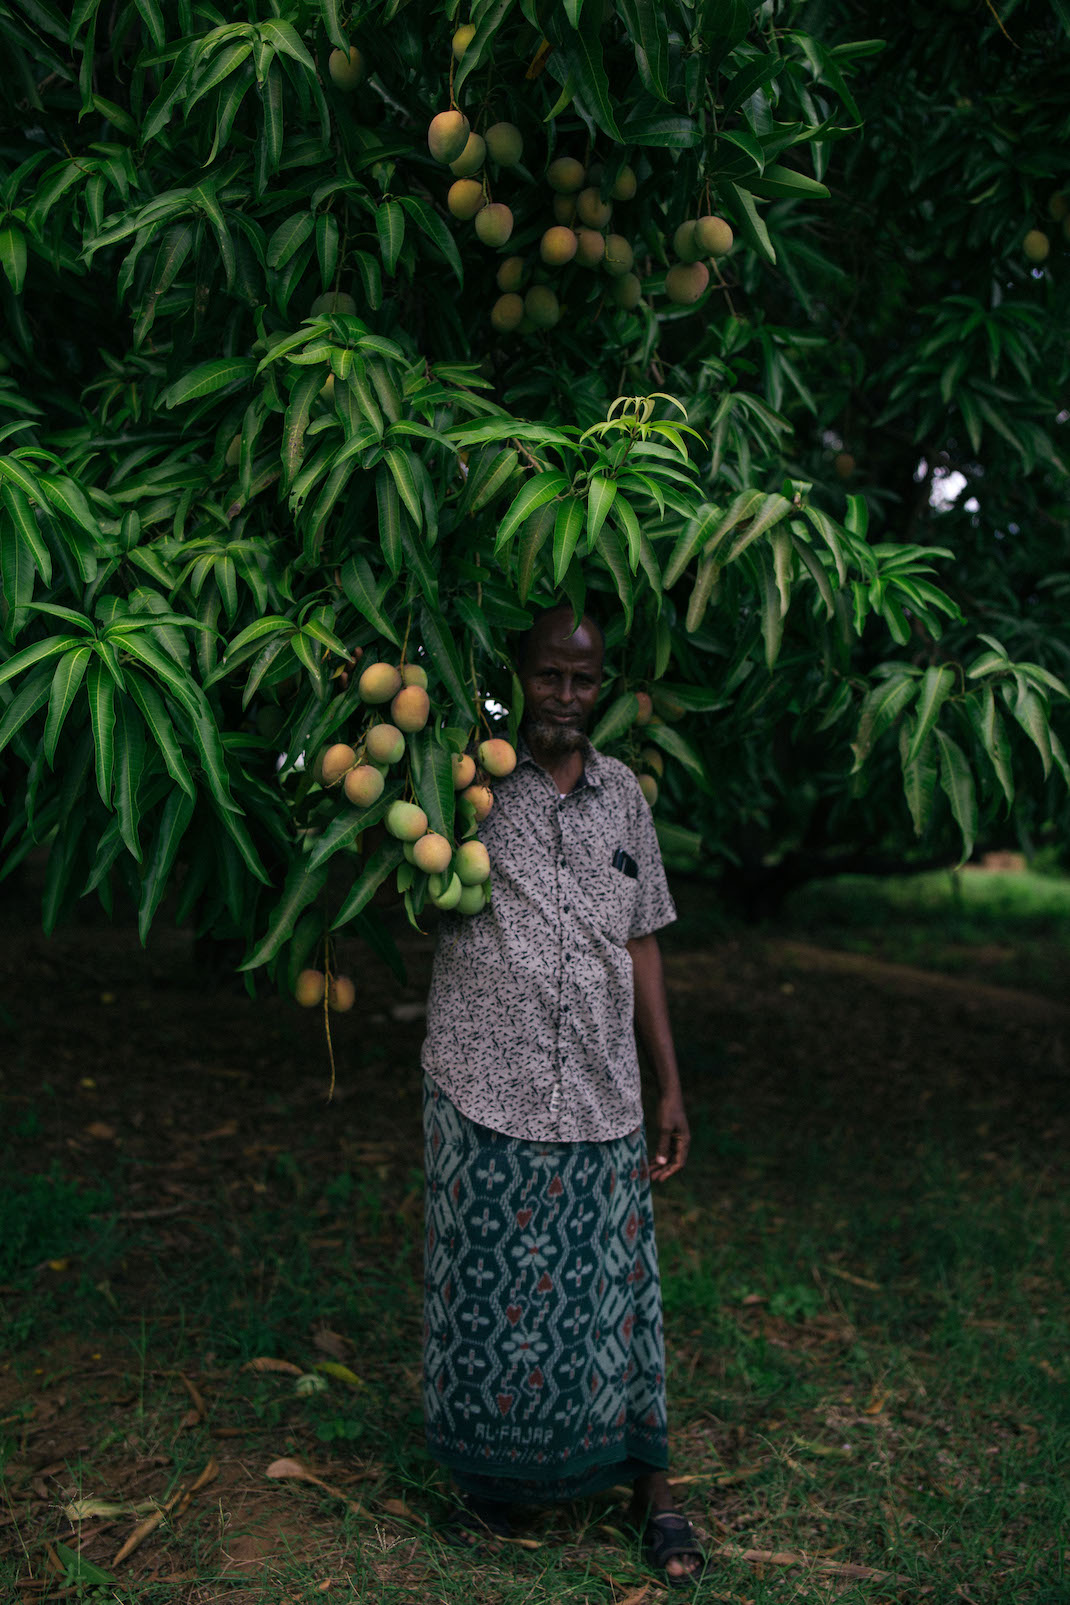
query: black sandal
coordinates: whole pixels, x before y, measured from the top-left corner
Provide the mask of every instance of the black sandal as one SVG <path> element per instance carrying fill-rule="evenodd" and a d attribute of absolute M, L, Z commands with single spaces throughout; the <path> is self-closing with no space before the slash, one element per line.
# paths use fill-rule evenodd
<path fill-rule="evenodd" d="M 505 1539 L 512 1536 L 512 1529 L 508 1517 L 508 1505 L 471 1495 L 461 1495 L 461 1509 L 439 1532 L 441 1540 L 453 1548 L 478 1554 L 486 1538 Z"/>
<path fill-rule="evenodd" d="M 649 1513 L 642 1531 L 643 1556 L 651 1568 L 663 1572 L 666 1585 L 672 1589 L 685 1589 L 693 1587 L 698 1583 L 708 1562 L 708 1558 L 695 1536 L 691 1523 L 685 1516 L 674 1510 Z M 695 1556 L 700 1564 L 690 1572 L 679 1575 L 669 1574 L 666 1568 L 669 1559 Z"/>

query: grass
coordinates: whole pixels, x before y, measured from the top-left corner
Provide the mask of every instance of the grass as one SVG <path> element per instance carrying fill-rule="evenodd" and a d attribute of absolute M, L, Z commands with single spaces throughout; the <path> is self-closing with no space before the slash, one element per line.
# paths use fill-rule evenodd
<path fill-rule="evenodd" d="M 1060 1167 L 1068 1129 L 1057 1060 L 1066 1028 L 987 1005 L 975 1032 L 901 993 L 883 997 L 879 975 L 851 994 L 785 971 L 763 935 L 733 934 L 712 953 L 677 953 L 669 968 L 695 1135 L 690 1167 L 657 1196 L 674 1460 L 682 1495 L 720 1553 L 698 1598 L 761 1605 L 824 1600 L 870 1605 L 924 1597 L 986 1605 L 1067 1605 L 1070 1435 L 1065 1336 L 1070 1315 L 1070 1245 Z M 2 1131 L 0 1318 L 9 1337 L 0 1370 L 0 1599 L 138 1600 L 139 1605 L 310 1605 L 324 1597 L 450 1605 L 599 1605 L 656 1598 L 612 1496 L 534 1515 L 530 1548 L 502 1547 L 477 1564 L 442 1550 L 431 1534 L 450 1508 L 447 1480 L 423 1449 L 419 1391 L 421 1193 L 414 1126 L 411 1044 L 394 1043 L 397 1064 L 332 1118 L 279 1083 L 242 1094 L 250 1113 L 237 1134 L 157 1079 L 158 1117 L 170 1134 L 150 1174 L 172 1179 L 158 1214 L 144 1216 L 144 1161 L 118 1143 L 108 1167 L 75 1137 L 68 1099 L 33 1084 Z M 898 919 L 943 950 L 947 905 L 934 878 L 930 887 L 813 888 L 791 910 L 795 929 L 872 954 L 894 947 Z M 1067 893 L 1002 875 L 991 903 L 966 880 L 958 930 L 1047 943 L 1067 918 Z M 215 1463 L 215 1475 L 122 1563 L 114 1559 L 142 1501 L 166 1501 Z M 279 1456 L 311 1464 L 336 1491 L 263 1475 Z M 119 1518 L 66 1516 L 75 1498 L 123 1502 Z M 894 1072 L 876 1033 L 898 1031 Z M 290 1371 L 247 1368 L 262 1357 L 288 1362 Z M 791 1568 L 770 1557 L 787 1550 L 807 1558 Z"/>
<path fill-rule="evenodd" d="M 971 869 L 880 879 L 855 875 L 809 883 L 789 899 L 783 928 L 829 946 L 954 974 L 981 969 L 989 983 L 1040 991 L 1055 997 L 1065 996 L 1067 954 L 1070 949 L 1070 880 L 1026 871 L 991 874 Z"/>

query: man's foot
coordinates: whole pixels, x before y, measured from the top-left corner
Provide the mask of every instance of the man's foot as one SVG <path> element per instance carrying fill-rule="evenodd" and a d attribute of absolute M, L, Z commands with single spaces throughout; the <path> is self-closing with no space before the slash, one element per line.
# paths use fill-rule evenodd
<path fill-rule="evenodd" d="M 664 1573 L 669 1588 L 690 1588 L 699 1580 L 707 1563 L 707 1558 L 688 1520 L 675 1509 L 673 1495 L 664 1472 L 651 1473 L 635 1480 L 633 1500 L 628 1513 L 629 1520 L 641 1537 L 644 1556 L 651 1567 Z"/>
<path fill-rule="evenodd" d="M 642 1532 L 644 1558 L 653 1569 L 664 1572 L 668 1587 L 675 1589 L 691 1588 L 699 1581 L 706 1564 L 706 1557 L 687 1518 L 675 1510 L 649 1514 Z"/>
<path fill-rule="evenodd" d="M 504 1504 L 480 1498 L 474 1495 L 461 1494 L 461 1509 L 440 1531 L 441 1539 L 453 1548 L 479 1553 L 488 1539 L 509 1538 L 512 1530 L 509 1518 L 509 1507 Z"/>

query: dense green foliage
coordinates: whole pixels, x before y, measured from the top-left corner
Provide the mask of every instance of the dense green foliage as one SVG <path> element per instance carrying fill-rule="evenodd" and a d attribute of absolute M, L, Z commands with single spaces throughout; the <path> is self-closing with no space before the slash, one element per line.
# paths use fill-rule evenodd
<path fill-rule="evenodd" d="M 457 7 L 392 0 L 341 16 L 334 0 L 251 4 L 240 21 L 199 0 L 76 5 L 68 18 L 47 0 L 0 3 L 5 79 L 0 228 L 4 307 L 0 543 L 3 595 L 0 741 L 9 867 L 37 842 L 50 843 L 45 924 L 81 894 L 128 886 L 145 934 L 166 892 L 202 929 L 262 939 L 251 957 L 301 967 L 324 930 L 317 900 L 336 854 L 353 861 L 352 890 L 327 919 L 377 934 L 365 906 L 398 855 L 360 856 L 366 833 L 405 786 L 446 836 L 465 830 L 448 769 L 493 700 L 520 716 L 509 641 L 553 595 L 602 605 L 611 678 L 598 738 L 632 762 L 652 743 L 670 759 L 659 814 L 667 847 L 745 861 L 904 836 L 910 814 L 929 851 L 972 840 L 1015 796 L 1015 776 L 1037 748 L 1052 789 L 1032 787 L 1028 821 L 1050 820 L 1067 763 L 1048 709 L 1064 697 L 1046 628 L 1067 521 L 1054 415 L 1066 371 L 1065 252 L 1031 274 L 1020 244 L 1055 190 L 1066 71 L 1038 95 L 1032 77 L 1063 36 L 1046 7 L 1011 9 L 1009 41 L 990 14 L 948 12 L 928 31 L 906 17 L 891 50 L 858 38 L 853 6 L 580 0 L 557 6 L 478 0 L 464 54 L 451 49 Z M 351 671 L 357 651 L 427 668 L 435 717 L 409 744 L 407 775 L 364 811 L 316 784 L 310 759 L 328 740 L 358 741 L 366 715 Z M 632 246 L 642 297 L 629 310 L 604 269 L 542 266 L 538 240 L 555 219 L 546 168 L 559 155 L 577 157 L 604 201 L 630 166 L 638 183 L 608 224 Z M 519 165 L 486 162 L 485 195 L 514 214 L 509 244 L 493 249 L 444 205 L 453 176 L 427 149 L 428 120 L 455 102 L 478 131 L 508 119 L 524 139 Z M 737 239 L 694 307 L 665 294 L 678 225 L 710 211 L 729 220 Z M 499 334 L 489 320 L 507 257 L 523 258 L 523 286 L 553 289 L 559 312 Z M 932 473 L 963 471 L 979 507 L 931 510 Z M 366 79 L 339 88 L 330 55 L 356 44 Z M 637 691 L 653 691 L 657 721 L 634 727 Z M 946 101 L 948 71 L 970 86 L 970 106 Z"/>

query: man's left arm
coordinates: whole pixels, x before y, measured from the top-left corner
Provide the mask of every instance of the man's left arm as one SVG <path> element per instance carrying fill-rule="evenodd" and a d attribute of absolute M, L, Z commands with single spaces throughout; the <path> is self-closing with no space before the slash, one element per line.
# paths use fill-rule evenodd
<path fill-rule="evenodd" d="M 659 1089 L 657 1108 L 658 1137 L 650 1167 L 651 1180 L 662 1181 L 681 1169 L 686 1161 L 690 1140 L 668 1011 L 660 949 L 655 934 L 630 939 L 626 944 L 633 965 L 636 1031 L 654 1067 Z"/>

